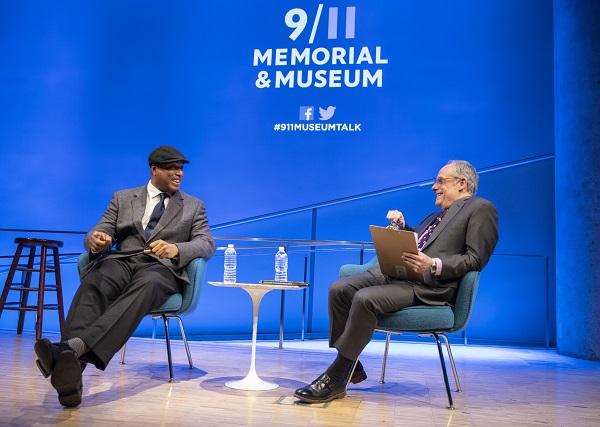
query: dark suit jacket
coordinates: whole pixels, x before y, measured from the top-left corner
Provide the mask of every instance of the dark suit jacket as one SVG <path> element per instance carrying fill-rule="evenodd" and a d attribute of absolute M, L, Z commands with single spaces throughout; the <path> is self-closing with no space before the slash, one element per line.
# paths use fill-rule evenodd
<path fill-rule="evenodd" d="M 147 185 L 137 188 L 118 191 L 114 195 L 101 219 L 85 238 L 84 245 L 89 250 L 87 242 L 90 234 L 95 230 L 104 232 L 113 238 L 114 248 L 108 248 L 100 254 L 91 255 L 92 261 L 82 275 L 84 275 L 92 269 L 95 264 L 104 259 L 128 257 L 141 252 L 153 241 L 162 240 L 176 244 L 179 250 L 179 254 L 176 260 L 166 259 L 161 259 L 151 254 L 156 260 L 170 269 L 174 275 L 185 282 L 189 282 L 185 267 L 192 259 L 199 257 L 209 259 L 216 250 L 209 227 L 204 205 L 202 201 L 186 193 L 178 191 L 171 196 L 169 203 L 150 237 L 146 240 L 141 221 L 145 210 L 147 194 Z"/>
<path fill-rule="evenodd" d="M 461 278 L 469 271 L 481 271 L 489 260 L 498 240 L 498 217 L 496 209 L 492 203 L 485 199 L 477 197 L 470 197 L 455 201 L 448 209 L 440 223 L 435 229 L 422 251 L 431 258 L 439 258 L 442 262 L 442 273 L 440 277 L 433 278 L 430 273 L 426 271 L 421 282 L 410 282 L 418 299 L 425 304 L 434 305 L 448 305 L 454 303 L 456 289 Z M 420 234 L 433 220 L 441 212 L 437 211 L 430 214 L 413 230 Z M 373 267 L 373 274 L 380 273 L 379 267 Z"/>

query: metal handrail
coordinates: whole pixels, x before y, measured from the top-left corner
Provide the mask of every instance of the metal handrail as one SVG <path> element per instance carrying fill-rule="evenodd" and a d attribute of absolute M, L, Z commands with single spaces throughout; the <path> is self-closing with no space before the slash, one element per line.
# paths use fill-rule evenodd
<path fill-rule="evenodd" d="M 373 242 L 367 241 L 318 240 L 302 239 L 278 238 L 246 237 L 224 236 L 213 236 L 213 240 L 227 240 L 240 241 L 263 242 L 288 242 L 301 243 L 310 245 L 325 244 L 338 244 L 361 245 L 368 245 Z M 64 234 L 86 235 L 88 231 L 62 230 L 51 230 L 29 229 L 22 229 L 0 228 L 0 232 L 12 232 L 35 233 Z"/>

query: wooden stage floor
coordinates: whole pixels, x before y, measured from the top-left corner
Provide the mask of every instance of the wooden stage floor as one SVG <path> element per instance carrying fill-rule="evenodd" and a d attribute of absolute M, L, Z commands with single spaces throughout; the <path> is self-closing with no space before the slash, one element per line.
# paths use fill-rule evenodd
<path fill-rule="evenodd" d="M 369 376 L 366 382 L 349 387 L 349 397 L 323 405 L 314 406 L 296 403 L 291 396 L 295 389 L 312 380 L 326 368 L 334 355 L 323 341 L 290 342 L 280 351 L 273 342 L 261 343 L 257 353 L 257 371 L 265 379 L 280 384 L 279 389 L 259 392 L 244 392 L 226 388 L 224 382 L 244 376 L 249 366 L 250 348 L 247 342 L 193 342 L 191 347 L 195 368 L 189 370 L 182 342 L 174 341 L 175 383 L 168 383 L 164 339 L 131 339 L 128 345 L 126 365 L 120 365 L 116 356 L 104 373 L 89 366 L 84 374 L 84 398 L 80 408 L 65 409 L 58 403 L 55 392 L 34 366 L 33 335 L 19 336 L 5 331 L 0 333 L 0 425 L 23 426 L 59 425 L 64 426 L 214 426 L 237 425 L 270 426 L 321 425 L 344 426 L 354 425 L 439 426 L 600 426 L 600 363 L 579 360 L 562 356 L 548 350 L 475 346 L 453 346 L 464 393 L 454 393 L 456 410 L 447 410 L 445 393 L 435 346 L 425 344 L 393 343 L 385 384 L 378 383 L 384 343 L 372 342 L 361 358 Z"/>

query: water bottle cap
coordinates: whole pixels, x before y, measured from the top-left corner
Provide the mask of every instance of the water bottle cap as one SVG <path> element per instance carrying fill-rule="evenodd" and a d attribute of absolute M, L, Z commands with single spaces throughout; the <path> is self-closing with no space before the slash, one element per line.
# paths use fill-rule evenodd
<path fill-rule="evenodd" d="M 227 247 L 229 248 L 233 248 L 234 246 L 234 244 L 228 244 Z"/>

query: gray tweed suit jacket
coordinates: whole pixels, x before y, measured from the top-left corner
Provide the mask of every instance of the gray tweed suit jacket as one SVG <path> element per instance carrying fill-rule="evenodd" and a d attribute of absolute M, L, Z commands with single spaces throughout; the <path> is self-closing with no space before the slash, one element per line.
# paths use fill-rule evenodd
<path fill-rule="evenodd" d="M 186 193 L 178 191 L 173 194 L 163 214 L 151 235 L 147 240 L 141 222 L 145 209 L 148 188 L 144 185 L 138 188 L 122 190 L 115 193 L 100 221 L 87 233 L 84 244 L 89 251 L 88 242 L 89 235 L 96 230 L 101 231 L 111 236 L 113 240 L 113 246 L 98 254 L 91 255 L 92 261 L 82 273 L 83 276 L 88 272 L 99 262 L 105 259 L 129 257 L 142 252 L 152 241 L 161 240 L 176 244 L 179 250 L 177 259 L 161 259 L 151 254 L 156 260 L 170 269 L 174 275 L 185 282 L 189 283 L 185 267 L 191 260 L 199 257 L 209 259 L 215 251 L 215 247 L 209 227 L 204 205 L 202 201 Z"/>

